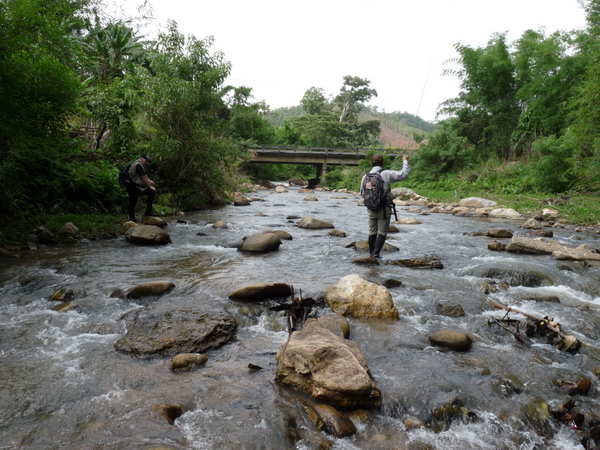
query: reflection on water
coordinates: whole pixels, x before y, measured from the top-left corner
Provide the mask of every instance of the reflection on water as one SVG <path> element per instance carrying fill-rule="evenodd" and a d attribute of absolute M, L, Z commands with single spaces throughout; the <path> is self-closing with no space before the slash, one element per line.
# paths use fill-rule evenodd
<path fill-rule="evenodd" d="M 598 379 L 592 371 L 599 365 L 600 283 L 597 266 L 555 260 L 550 257 L 507 254 L 487 251 L 488 239 L 472 235 L 500 225 L 519 233 L 518 222 L 501 223 L 436 214 L 421 216 L 398 209 L 401 216 L 418 216 L 421 225 L 399 225 L 400 232 L 389 236 L 389 242 L 401 249 L 383 259 L 434 256 L 443 261 L 443 270 L 421 270 L 388 265 L 373 267 L 352 264 L 358 253 L 345 245 L 366 238 L 366 212 L 348 193 L 345 199 L 332 199 L 332 193 L 315 192 L 318 202 L 302 201 L 305 195 L 292 188 L 287 194 L 260 191 L 254 195 L 265 200 L 245 207 L 230 206 L 187 214 L 184 224 L 168 219 L 172 245 L 160 248 L 132 246 L 122 238 L 23 253 L 19 259 L 0 260 L 0 449 L 80 449 L 167 448 L 190 449 L 237 448 L 250 449 L 315 448 L 321 434 L 307 431 L 296 444 L 290 436 L 290 424 L 311 429 L 302 409 L 302 397 L 274 384 L 275 354 L 288 335 L 282 313 L 267 310 L 271 302 L 247 303 L 228 300 L 228 294 L 237 287 L 260 281 L 288 281 L 305 296 L 317 297 L 344 275 L 355 273 L 378 284 L 393 277 L 403 283 L 390 291 L 402 318 L 396 323 L 351 319 L 351 338 L 358 344 L 383 395 L 384 406 L 354 420 L 359 433 L 351 438 L 329 439 L 335 449 L 409 448 L 460 449 L 565 449 L 582 448 L 580 433 L 549 418 L 545 404 L 555 407 L 570 399 L 554 382 L 558 379 L 584 375 L 593 381 L 589 395 L 575 398 L 582 413 L 600 411 Z M 144 302 L 114 298 L 110 294 L 147 280 L 171 279 L 178 287 L 158 301 L 199 305 L 210 311 L 225 310 L 234 315 L 239 325 L 235 341 L 208 354 L 210 362 L 195 372 L 173 374 L 167 360 L 141 361 L 115 352 L 113 345 L 123 334 L 121 316 Z M 517 343 L 513 336 L 488 323 L 490 317 L 502 317 L 505 313 L 492 307 L 488 300 L 512 306 L 530 315 L 552 317 L 585 344 L 578 356 L 562 353 L 541 341 L 528 348 Z M 269 229 L 286 229 L 294 240 L 283 240 L 279 251 L 264 255 L 246 255 L 235 249 L 245 236 Z M 473 349 L 466 353 L 445 352 L 429 346 L 428 335 L 442 327 L 463 331 L 474 337 Z M 452 403 L 475 413 L 477 421 L 459 415 L 431 428 L 410 428 L 407 417 L 434 423 L 434 410 Z M 289 216 L 313 215 L 346 232 L 347 238 L 330 237 L 327 230 L 300 230 Z M 56 313 L 47 299 L 60 286 L 75 291 L 75 309 Z M 566 230 L 555 230 L 555 238 L 572 247 L 585 243 L 599 249 L 598 236 Z M 467 314 L 459 318 L 436 315 L 436 305 L 441 302 L 459 303 Z M 185 413 L 171 425 L 163 414 L 164 405 L 179 405 Z M 508 288 L 485 294 L 481 284 L 506 281 Z M 227 221 L 228 229 L 211 228 L 217 220 Z M 558 297 L 560 303 L 538 301 L 545 297 Z M 264 369 L 249 372 L 250 362 Z"/>

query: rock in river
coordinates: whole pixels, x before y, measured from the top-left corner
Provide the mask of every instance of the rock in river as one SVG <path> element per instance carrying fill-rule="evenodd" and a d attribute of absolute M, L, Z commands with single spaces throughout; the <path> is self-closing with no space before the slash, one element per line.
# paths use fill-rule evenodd
<path fill-rule="evenodd" d="M 240 300 L 260 300 L 277 297 L 287 297 L 292 294 L 292 290 L 289 284 L 281 282 L 261 282 L 244 286 L 235 290 L 229 294 L 229 299 Z"/>
<path fill-rule="evenodd" d="M 248 252 L 252 252 L 261 253 L 278 250 L 281 243 L 279 236 L 273 233 L 259 233 L 250 236 L 244 240 L 238 249 L 239 251 Z"/>
<path fill-rule="evenodd" d="M 157 281 L 154 281 L 142 283 L 132 287 L 126 291 L 123 295 L 124 298 L 133 298 L 135 299 L 143 297 L 148 296 L 162 295 L 171 291 L 175 287 L 175 283 L 169 280 L 161 280 Z"/>
<path fill-rule="evenodd" d="M 354 274 L 343 277 L 334 285 L 327 288 L 325 294 L 325 299 L 333 311 L 344 316 L 352 316 L 356 318 L 380 318 L 390 320 L 399 320 L 398 311 L 394 305 L 391 294 L 386 288 L 364 280 L 358 274 Z"/>
<path fill-rule="evenodd" d="M 169 234 L 157 226 L 145 225 L 133 227 L 124 232 L 127 240 L 135 244 L 150 245 L 161 245 L 170 244 L 171 240 Z"/>
<path fill-rule="evenodd" d="M 122 318 L 125 322 L 127 334 L 115 343 L 116 350 L 125 353 L 144 358 L 163 357 L 172 357 L 181 353 L 203 353 L 208 350 L 219 348 L 228 342 L 234 337 L 237 326 L 235 319 L 227 313 L 206 313 L 200 309 L 184 308 L 178 308 L 167 302 L 158 302 L 125 314 Z"/>
<path fill-rule="evenodd" d="M 373 407 L 381 405 L 381 393 L 370 375 L 368 367 L 357 345 L 353 342 L 345 339 L 322 327 L 316 326 L 305 330 L 293 332 L 287 342 L 282 345 L 277 355 L 276 381 L 308 393 L 316 400 L 345 408 Z"/>

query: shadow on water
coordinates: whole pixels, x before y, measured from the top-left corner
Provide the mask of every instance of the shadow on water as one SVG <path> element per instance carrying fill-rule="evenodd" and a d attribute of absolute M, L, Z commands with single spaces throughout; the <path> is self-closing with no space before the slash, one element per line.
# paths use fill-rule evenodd
<path fill-rule="evenodd" d="M 234 448 L 249 449 L 316 448 L 327 445 L 335 449 L 514 449 L 581 449 L 581 433 L 549 417 L 548 409 L 563 404 L 571 398 L 556 383 L 557 379 L 585 376 L 593 381 L 588 395 L 574 397 L 579 409 L 585 413 L 600 411 L 598 379 L 593 370 L 600 365 L 600 279 L 597 266 L 557 261 L 548 256 L 515 255 L 487 250 L 488 239 L 476 235 L 499 225 L 519 234 L 519 223 L 464 218 L 443 214 L 421 216 L 399 209 L 399 215 L 418 217 L 422 224 L 399 226 L 401 232 L 389 235 L 389 242 L 399 248 L 398 253 L 384 255 L 384 259 L 435 256 L 443 262 L 443 270 L 425 270 L 388 265 L 362 266 L 351 263 L 360 253 L 346 245 L 366 238 L 366 210 L 357 206 L 354 194 L 335 200 L 329 192 L 315 192 L 318 202 L 303 201 L 304 195 L 291 188 L 287 194 L 260 191 L 254 195 L 265 199 L 245 207 L 227 207 L 188 214 L 182 224 L 171 218 L 167 229 L 174 244 L 163 247 L 134 247 L 121 238 L 23 254 L 19 259 L 0 261 L 0 449 L 147 449 L 152 448 L 195 449 Z M 251 303 L 228 300 L 228 294 L 237 287 L 260 281 L 288 281 L 305 296 L 318 297 L 341 277 L 354 273 L 380 284 L 391 278 L 403 283 L 390 291 L 402 318 L 396 322 L 351 319 L 351 339 L 358 344 L 383 395 L 383 406 L 375 411 L 349 413 L 357 426 L 356 435 L 338 440 L 315 429 L 304 413 L 305 397 L 283 389 L 274 382 L 276 352 L 288 337 L 284 314 L 268 309 L 274 301 Z M 239 324 L 234 342 L 208 353 L 208 364 L 193 372 L 172 373 L 167 359 L 140 360 L 115 352 L 113 344 L 124 335 L 122 315 L 151 302 L 198 305 L 209 311 L 227 310 Z M 529 349 L 488 320 L 505 316 L 490 301 L 514 306 L 528 315 L 552 317 L 585 345 L 577 355 L 567 354 L 537 339 Z M 252 256 L 236 251 L 245 236 L 269 229 L 288 230 L 294 240 L 284 240 L 278 252 Z M 146 280 L 173 280 L 177 288 L 160 298 L 128 300 L 110 296 L 115 289 L 124 290 Z M 428 335 L 442 327 L 467 332 L 475 339 L 470 352 L 446 352 L 430 345 Z M 347 234 L 345 238 L 329 236 L 328 230 L 297 229 L 298 218 L 307 214 L 330 222 Z M 573 247 L 584 243 L 599 249 L 598 235 L 580 233 L 576 241 L 572 230 L 555 230 L 555 239 Z M 74 290 L 73 308 L 58 313 L 47 299 L 59 286 Z M 459 318 L 437 314 L 439 303 L 460 304 L 466 313 Z M 211 228 L 218 219 L 226 221 L 228 229 Z M 260 366 L 262 370 L 249 370 L 249 364 Z M 171 415 L 175 405 L 181 413 Z"/>

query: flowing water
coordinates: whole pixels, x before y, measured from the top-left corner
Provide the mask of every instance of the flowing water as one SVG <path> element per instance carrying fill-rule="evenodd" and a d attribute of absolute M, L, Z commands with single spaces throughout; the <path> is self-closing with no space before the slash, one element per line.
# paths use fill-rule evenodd
<path fill-rule="evenodd" d="M 254 303 L 230 301 L 227 295 L 236 288 L 259 281 L 286 281 L 305 297 L 317 297 L 346 274 L 356 274 L 377 284 L 394 278 L 403 284 L 390 290 L 401 317 L 397 322 L 350 319 L 352 339 L 358 344 L 384 397 L 382 407 L 355 419 L 358 434 L 341 439 L 326 436 L 334 449 L 581 449 L 582 432 L 548 417 L 546 403 L 555 408 L 571 398 L 555 382 L 583 375 L 593 381 L 588 396 L 576 396 L 577 407 L 586 414 L 600 411 L 600 381 L 593 371 L 600 363 L 600 283 L 598 266 L 556 260 L 549 256 L 531 256 L 488 251 L 488 238 L 473 235 L 501 225 L 519 234 L 519 222 L 501 222 L 436 214 L 422 216 L 399 209 L 399 215 L 419 217 L 421 225 L 400 225 L 401 232 L 388 237 L 401 251 L 384 255 L 384 259 L 438 256 L 445 268 L 436 270 L 352 264 L 358 253 L 345 244 L 366 238 L 366 210 L 356 204 L 356 196 L 334 200 L 330 192 L 316 192 L 319 202 L 302 201 L 305 195 L 292 188 L 284 195 L 264 190 L 255 195 L 264 199 L 245 207 L 230 206 L 187 214 L 181 224 L 171 217 L 167 228 L 173 243 L 163 247 L 134 247 L 122 237 L 22 253 L 19 258 L 0 260 L 0 449 L 310 449 L 316 446 L 308 431 L 295 442 L 289 428 L 309 429 L 300 397 L 274 383 L 276 352 L 288 336 L 283 313 L 267 310 L 273 301 Z M 240 324 L 233 342 L 208 353 L 209 363 L 193 372 L 172 373 L 169 359 L 139 360 L 115 351 L 113 345 L 125 332 L 120 316 L 144 305 L 144 300 L 117 299 L 109 294 L 145 281 L 167 279 L 176 283 L 176 289 L 156 301 L 200 305 L 208 311 L 228 311 Z M 491 306 L 489 299 L 538 317 L 549 316 L 585 344 L 577 355 L 567 354 L 536 338 L 528 348 L 489 319 L 504 317 L 504 312 Z M 293 241 L 283 241 L 279 251 L 261 255 L 244 254 L 233 248 L 245 236 L 269 229 L 283 229 L 293 234 Z M 467 332 L 475 339 L 471 350 L 463 353 L 444 351 L 429 345 L 428 336 L 442 327 Z M 310 215 L 330 222 L 348 235 L 344 238 L 328 236 L 328 230 L 300 230 L 289 217 Z M 554 238 L 572 247 L 585 243 L 595 250 L 600 247 L 598 234 L 556 228 Z M 48 298 L 59 286 L 74 290 L 76 308 L 58 312 Z M 439 302 L 459 303 L 467 313 L 461 318 L 435 314 Z M 510 287 L 485 295 L 481 285 L 504 280 Z M 168 421 L 164 413 L 167 405 L 177 405 L 185 412 L 175 420 Z M 422 420 L 431 426 L 412 429 L 406 425 L 406 417 Z M 229 229 L 213 229 L 211 224 L 220 219 L 227 221 Z M 432 412 L 453 405 L 441 419 Z M 531 300 L 558 296 L 560 303 Z M 263 367 L 261 371 L 248 370 L 249 363 Z M 326 307 L 319 314 L 332 314 Z"/>

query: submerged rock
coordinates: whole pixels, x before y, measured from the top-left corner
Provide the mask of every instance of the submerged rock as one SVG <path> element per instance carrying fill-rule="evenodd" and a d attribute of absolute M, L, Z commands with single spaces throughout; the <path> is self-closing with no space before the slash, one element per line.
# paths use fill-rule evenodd
<path fill-rule="evenodd" d="M 361 241 L 356 241 L 349 244 L 344 247 L 348 248 L 354 248 L 359 251 L 368 251 L 369 247 L 368 240 L 359 240 Z M 385 242 L 381 250 L 381 251 L 386 252 L 394 252 L 399 251 L 399 248 L 390 244 Z"/>
<path fill-rule="evenodd" d="M 252 235 L 245 239 L 238 249 L 239 251 L 248 252 L 266 252 L 275 251 L 279 249 L 281 242 L 279 236 L 273 233 L 260 233 Z"/>
<path fill-rule="evenodd" d="M 465 333 L 448 329 L 442 329 L 435 332 L 429 336 L 429 341 L 434 345 L 439 346 L 458 351 L 466 351 L 470 349 L 472 342 L 471 338 Z"/>
<path fill-rule="evenodd" d="M 305 406 L 305 409 L 309 417 L 318 429 L 322 430 L 338 438 L 341 438 L 352 435 L 356 433 L 356 427 L 350 418 L 333 407 L 325 404 L 318 404 L 311 406 Z"/>
<path fill-rule="evenodd" d="M 504 228 L 492 228 L 488 230 L 487 235 L 488 237 L 497 238 L 511 238 L 513 237 L 513 233 L 509 230 Z"/>
<path fill-rule="evenodd" d="M 184 354 L 179 354 L 173 357 L 171 361 L 171 368 L 173 371 L 182 370 L 191 370 L 195 368 L 200 367 L 208 361 L 208 357 L 206 355 L 198 353 L 182 353 Z"/>
<path fill-rule="evenodd" d="M 443 265 L 439 259 L 435 258 L 427 257 L 422 258 L 411 258 L 409 259 L 391 260 L 385 262 L 390 265 L 395 265 L 405 267 L 416 267 L 434 269 L 442 269 Z"/>
<path fill-rule="evenodd" d="M 151 296 L 162 295 L 171 291 L 175 287 L 175 283 L 169 280 L 161 280 L 157 281 L 153 281 L 149 282 L 141 283 L 127 290 L 122 296 L 126 298 L 131 298 L 135 299 L 147 296 Z"/>
<path fill-rule="evenodd" d="M 335 228 L 334 225 L 328 222 L 315 218 L 311 216 L 304 216 L 300 221 L 297 226 L 300 228 L 314 229 L 331 228 Z"/>
<path fill-rule="evenodd" d="M 280 282 L 262 282 L 248 285 L 241 287 L 230 293 L 228 297 L 235 300 L 260 300 L 277 297 L 287 297 L 293 294 L 290 284 Z"/>

